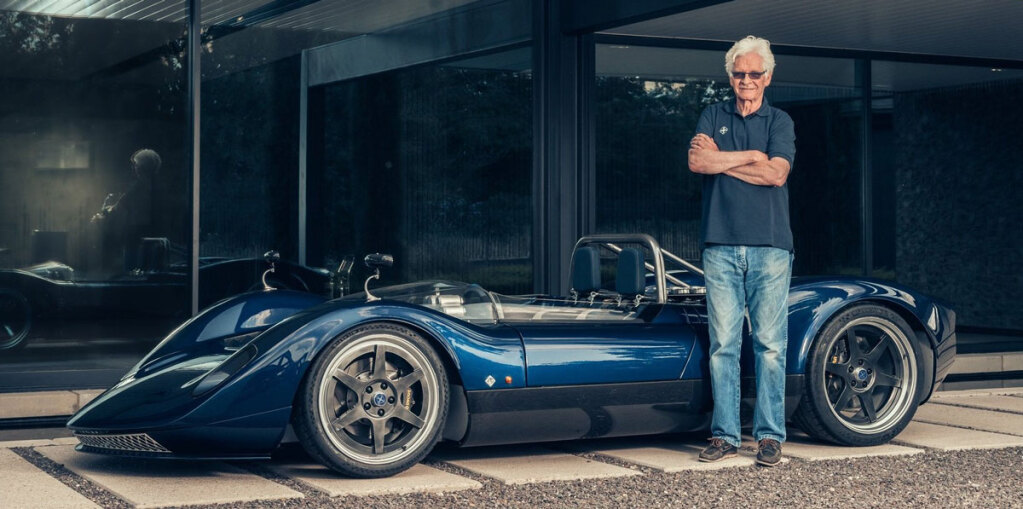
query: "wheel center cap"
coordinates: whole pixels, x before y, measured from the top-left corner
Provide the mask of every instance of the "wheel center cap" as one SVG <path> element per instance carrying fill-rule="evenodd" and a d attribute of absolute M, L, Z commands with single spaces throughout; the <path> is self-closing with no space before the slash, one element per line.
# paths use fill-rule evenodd
<path fill-rule="evenodd" d="M 853 373 L 854 378 L 859 381 L 865 381 L 869 378 L 869 374 L 866 369 L 862 368 L 857 368 Z"/>
<path fill-rule="evenodd" d="M 379 407 L 384 406 L 387 402 L 387 397 L 383 392 L 379 392 L 374 394 L 371 401 L 374 406 Z"/>

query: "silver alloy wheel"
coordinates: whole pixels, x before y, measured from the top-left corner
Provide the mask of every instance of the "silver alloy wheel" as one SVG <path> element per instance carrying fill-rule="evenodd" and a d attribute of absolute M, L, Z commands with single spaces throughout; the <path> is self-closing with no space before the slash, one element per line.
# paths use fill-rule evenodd
<path fill-rule="evenodd" d="M 360 338 L 340 350 L 330 362 L 318 386 L 319 424 L 324 434 L 341 454 L 353 460 L 372 465 L 383 465 L 396 462 L 416 453 L 425 445 L 438 421 L 440 396 L 437 372 L 428 359 L 416 346 L 402 337 L 382 332 Z"/>
<path fill-rule="evenodd" d="M 899 423 L 912 406 L 917 387 L 917 365 L 911 341 L 899 327 L 884 318 L 865 316 L 851 321 L 832 337 L 826 349 L 828 356 L 823 371 L 819 373 L 826 391 L 831 412 L 843 426 L 855 432 L 868 435 L 883 433 Z"/>

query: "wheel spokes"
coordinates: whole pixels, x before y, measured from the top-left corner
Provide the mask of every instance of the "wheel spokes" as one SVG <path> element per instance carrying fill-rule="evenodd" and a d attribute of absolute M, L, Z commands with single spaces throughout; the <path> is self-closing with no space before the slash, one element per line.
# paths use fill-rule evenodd
<path fill-rule="evenodd" d="M 846 409 L 851 401 L 854 394 L 852 390 L 847 383 L 845 384 L 835 403 L 835 407 L 836 411 L 840 412 Z"/>
<path fill-rule="evenodd" d="M 847 345 L 850 361 L 861 357 L 862 355 L 856 334 L 855 333 L 855 329 L 851 327 L 846 332 Z"/>
<path fill-rule="evenodd" d="M 828 362 L 825 367 L 826 372 L 840 377 L 846 377 L 848 370 L 848 363 L 838 363 Z"/>
<path fill-rule="evenodd" d="M 393 417 L 407 423 L 416 428 L 421 429 L 425 424 L 425 420 L 416 415 L 405 407 L 399 406 L 394 409 Z"/>
<path fill-rule="evenodd" d="M 892 345 L 891 342 L 883 333 L 880 337 L 878 342 L 870 352 L 866 354 L 866 358 L 869 363 L 874 364 L 887 352 L 889 351 Z"/>
<path fill-rule="evenodd" d="M 364 417 L 364 414 L 357 409 L 359 408 L 350 408 L 349 410 L 331 422 L 332 427 L 339 432 L 344 428 L 350 425 Z"/>
<path fill-rule="evenodd" d="M 342 369 L 336 369 L 332 375 L 332 377 L 351 391 L 358 392 L 365 386 L 365 383 L 350 375 Z"/>
<path fill-rule="evenodd" d="M 372 430 L 373 452 L 375 454 L 381 454 L 384 452 L 385 440 L 387 432 L 386 425 L 386 419 L 372 419 Z"/>
<path fill-rule="evenodd" d="M 421 369 L 417 369 L 391 382 L 395 388 L 396 392 L 401 393 L 405 391 L 423 378 L 423 372 Z"/>
<path fill-rule="evenodd" d="M 387 350 L 384 344 L 377 344 L 374 349 L 373 360 L 373 370 L 371 376 L 374 379 L 382 379 L 386 378 L 386 354 Z"/>
<path fill-rule="evenodd" d="M 874 386 L 883 386 L 900 387 L 902 382 L 901 378 L 892 373 L 887 373 L 879 370 L 875 372 Z"/>
<path fill-rule="evenodd" d="M 863 412 L 869 423 L 877 420 L 876 410 L 871 391 L 859 394 L 858 398 Z"/>

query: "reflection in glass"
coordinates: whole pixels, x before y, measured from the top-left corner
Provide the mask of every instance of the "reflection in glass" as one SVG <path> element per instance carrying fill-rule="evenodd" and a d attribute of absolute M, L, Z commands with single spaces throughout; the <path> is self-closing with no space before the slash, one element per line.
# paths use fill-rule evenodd
<path fill-rule="evenodd" d="M 425 279 L 450 279 L 482 284 L 490 290 L 520 294 L 532 288 L 531 233 L 532 87 L 527 49 L 473 60 L 394 71 L 324 86 L 324 146 L 313 150 L 322 150 L 323 168 L 311 168 L 311 203 L 322 203 L 322 209 L 310 210 L 310 234 L 323 243 L 320 252 L 311 251 L 311 259 L 331 266 L 343 255 L 384 252 L 396 255 L 394 269 L 384 273 L 385 281 L 404 282 Z"/>
<path fill-rule="evenodd" d="M 950 302 L 958 314 L 958 325 L 1023 330 L 1023 315 L 1018 304 L 1023 298 L 1023 288 L 1017 258 L 1023 247 L 1019 233 L 1023 218 L 1018 189 L 1023 188 L 1023 175 L 1018 166 L 1023 154 L 1015 121 L 1023 114 L 1023 74 L 1021 70 L 875 61 L 873 65 L 873 181 L 875 266 L 877 275 L 894 279 Z"/>
<path fill-rule="evenodd" d="M 0 390 L 103 384 L 137 359 L 138 355 L 188 314 L 190 293 L 186 249 L 189 237 L 188 212 L 189 169 L 185 140 L 184 18 L 171 16 L 154 22 L 141 12 L 156 2 L 138 2 L 115 13 L 72 12 L 75 6 L 33 2 L 26 11 L 0 11 L 0 167 L 0 372 Z M 57 380 L 43 375 L 59 361 L 80 361 L 98 357 L 84 380 Z M 187 2 L 161 4 L 184 13 Z"/>

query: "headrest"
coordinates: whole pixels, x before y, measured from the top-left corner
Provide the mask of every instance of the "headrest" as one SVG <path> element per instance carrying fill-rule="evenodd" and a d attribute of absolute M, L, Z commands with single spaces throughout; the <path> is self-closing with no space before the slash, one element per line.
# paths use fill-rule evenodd
<path fill-rule="evenodd" d="M 645 293 L 646 282 L 645 277 L 646 272 L 644 264 L 644 255 L 642 250 L 635 248 L 625 248 L 619 253 L 616 278 L 616 290 L 619 294 L 631 296 Z"/>
<path fill-rule="evenodd" d="M 601 285 L 600 274 L 600 265 L 599 254 L 596 248 L 589 246 L 578 248 L 573 255 L 572 264 L 572 289 L 581 294 L 587 294 L 591 292 L 599 290 Z"/>

